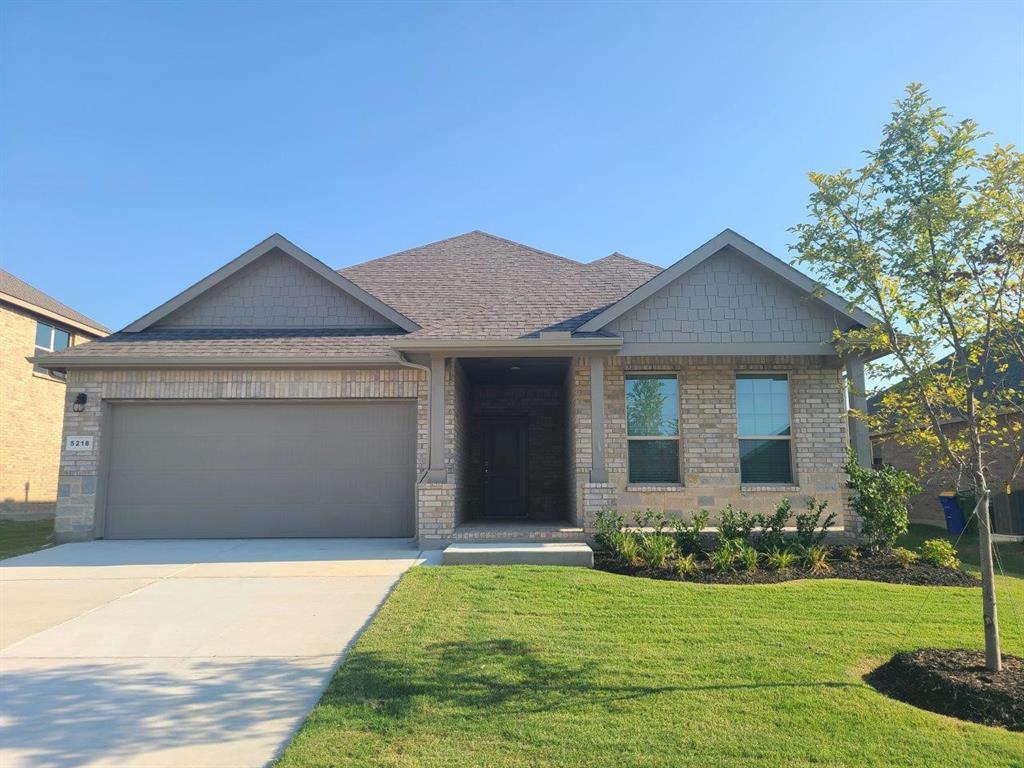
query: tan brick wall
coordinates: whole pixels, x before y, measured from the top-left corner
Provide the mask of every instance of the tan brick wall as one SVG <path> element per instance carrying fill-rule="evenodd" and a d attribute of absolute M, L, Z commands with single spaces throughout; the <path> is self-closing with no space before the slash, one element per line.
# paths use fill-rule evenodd
<path fill-rule="evenodd" d="M 940 492 L 969 487 L 972 483 L 969 477 L 958 478 L 955 471 L 939 466 L 937 462 L 924 460 L 916 448 L 898 444 L 891 435 L 874 439 L 876 456 L 880 454 L 884 463 L 907 471 L 917 477 L 924 491 L 912 498 L 910 506 L 910 522 L 945 526 L 945 518 L 937 497 Z M 994 496 L 1005 493 L 1005 483 L 1011 472 L 1016 459 L 1014 451 L 1008 448 L 990 452 L 988 474 Z M 1024 472 L 1013 480 L 1010 488 L 1014 491 L 1024 490 Z M 1000 428 L 1007 426 L 1012 417 L 1008 416 L 1000 420 Z M 946 430 L 950 436 L 955 436 L 959 430 L 951 425 Z"/>
<path fill-rule="evenodd" d="M 24 358 L 33 355 L 37 318 L 29 312 L 0 303 L 0 517 L 22 517 L 53 516 L 57 497 L 58 475 L 65 382 L 33 371 L 33 366 Z M 75 336 L 76 344 L 89 337 Z"/>
<path fill-rule="evenodd" d="M 841 368 L 825 357 L 620 357 L 607 360 L 605 367 L 606 457 L 610 485 L 615 489 L 615 505 L 622 514 L 648 508 L 659 509 L 672 516 L 687 518 L 700 509 L 718 510 L 730 504 L 754 513 L 769 512 L 786 496 L 800 509 L 809 496 L 829 501 L 829 508 L 840 513 L 837 523 L 853 528 L 857 524 L 849 514 L 843 469 L 848 441 L 848 426 Z M 735 374 L 760 371 L 787 372 L 791 380 L 794 486 L 742 486 L 740 482 L 735 393 Z M 679 374 L 679 409 L 681 437 L 682 485 L 647 488 L 628 485 L 627 479 L 627 448 L 625 408 L 625 372 L 673 371 Z M 604 492 L 597 486 L 588 486 L 591 463 L 590 372 L 586 359 L 577 359 L 573 364 L 575 391 L 573 404 L 576 451 L 577 518 L 588 524 L 596 512 L 592 507 Z"/>
<path fill-rule="evenodd" d="M 409 480 L 414 483 L 426 468 L 428 415 L 426 376 L 421 370 L 408 368 L 361 370 L 79 370 L 70 372 L 64 408 L 64 435 L 88 435 L 96 438 L 93 451 L 86 453 L 64 451 L 61 456 L 59 493 L 55 530 L 61 540 L 93 538 L 100 455 L 104 438 L 101 428 L 101 415 L 104 403 L 121 399 L 269 399 L 380 398 L 417 400 L 417 477 Z M 73 413 L 71 403 L 78 391 L 88 394 L 88 402 L 83 412 Z"/>

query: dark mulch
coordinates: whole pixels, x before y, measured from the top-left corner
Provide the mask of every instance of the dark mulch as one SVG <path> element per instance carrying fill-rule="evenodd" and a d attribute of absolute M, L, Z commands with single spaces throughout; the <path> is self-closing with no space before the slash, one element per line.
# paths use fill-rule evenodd
<path fill-rule="evenodd" d="M 655 569 L 638 565 L 623 565 L 605 553 L 595 553 L 595 568 L 613 573 L 657 579 L 678 580 L 712 584 L 751 584 L 776 583 L 800 579 L 840 578 L 912 585 L 972 587 L 980 586 L 980 580 L 972 574 L 956 569 L 917 563 L 902 568 L 891 555 L 863 556 L 855 561 L 830 561 L 831 570 L 823 573 L 813 573 L 805 570 L 802 566 L 780 571 L 763 568 L 750 572 L 739 570 L 720 572 L 712 571 L 702 564 L 702 569 L 691 575 L 682 578 L 670 568 Z"/>
<path fill-rule="evenodd" d="M 978 723 L 1003 727 L 1013 731 L 1024 731 L 1024 658 L 1003 655 L 1003 671 L 994 674 L 986 670 L 984 653 L 972 650 L 927 648 L 899 654 L 864 677 L 865 681 L 888 696 L 923 709 Z"/>

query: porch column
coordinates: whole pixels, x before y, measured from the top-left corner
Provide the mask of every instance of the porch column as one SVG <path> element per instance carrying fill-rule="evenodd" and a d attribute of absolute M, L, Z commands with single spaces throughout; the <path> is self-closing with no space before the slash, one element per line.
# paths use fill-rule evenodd
<path fill-rule="evenodd" d="M 445 455 L 445 379 L 446 358 L 436 355 L 431 357 L 430 366 L 429 399 L 429 468 L 426 480 L 432 483 L 445 483 L 447 478 Z"/>
<path fill-rule="evenodd" d="M 866 414 L 867 408 L 864 362 L 861 356 L 849 356 L 846 361 L 850 408 Z M 873 452 L 868 427 L 861 418 L 857 418 L 850 414 L 849 419 L 849 429 L 851 446 L 854 450 L 859 464 L 865 467 L 871 467 L 873 463 Z"/>
<path fill-rule="evenodd" d="M 604 358 L 596 356 L 590 358 L 591 374 L 591 412 L 592 452 L 592 466 L 590 477 L 591 483 L 608 483 L 608 478 L 606 466 L 605 443 Z"/>

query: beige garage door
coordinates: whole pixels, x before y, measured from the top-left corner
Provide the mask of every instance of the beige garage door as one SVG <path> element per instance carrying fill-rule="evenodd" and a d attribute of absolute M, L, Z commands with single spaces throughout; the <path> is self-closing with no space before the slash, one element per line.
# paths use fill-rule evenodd
<path fill-rule="evenodd" d="M 110 421 L 112 439 L 107 461 L 105 537 L 115 538 L 377 537 L 408 537 L 414 535 L 415 408 L 407 402 L 297 403 L 220 403 L 114 404 Z"/>

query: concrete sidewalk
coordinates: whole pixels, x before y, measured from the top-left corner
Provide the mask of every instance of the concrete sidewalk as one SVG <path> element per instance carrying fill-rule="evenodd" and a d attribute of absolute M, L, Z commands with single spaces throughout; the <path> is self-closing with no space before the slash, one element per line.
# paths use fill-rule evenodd
<path fill-rule="evenodd" d="M 393 540 L 236 540 L 230 541 L 100 541 L 62 546 L 0 562 L 0 765 L 57 768 L 88 766 L 254 767 L 269 764 L 318 699 L 349 644 L 374 614 L 402 573 L 417 561 L 418 553 L 411 543 Z"/>

